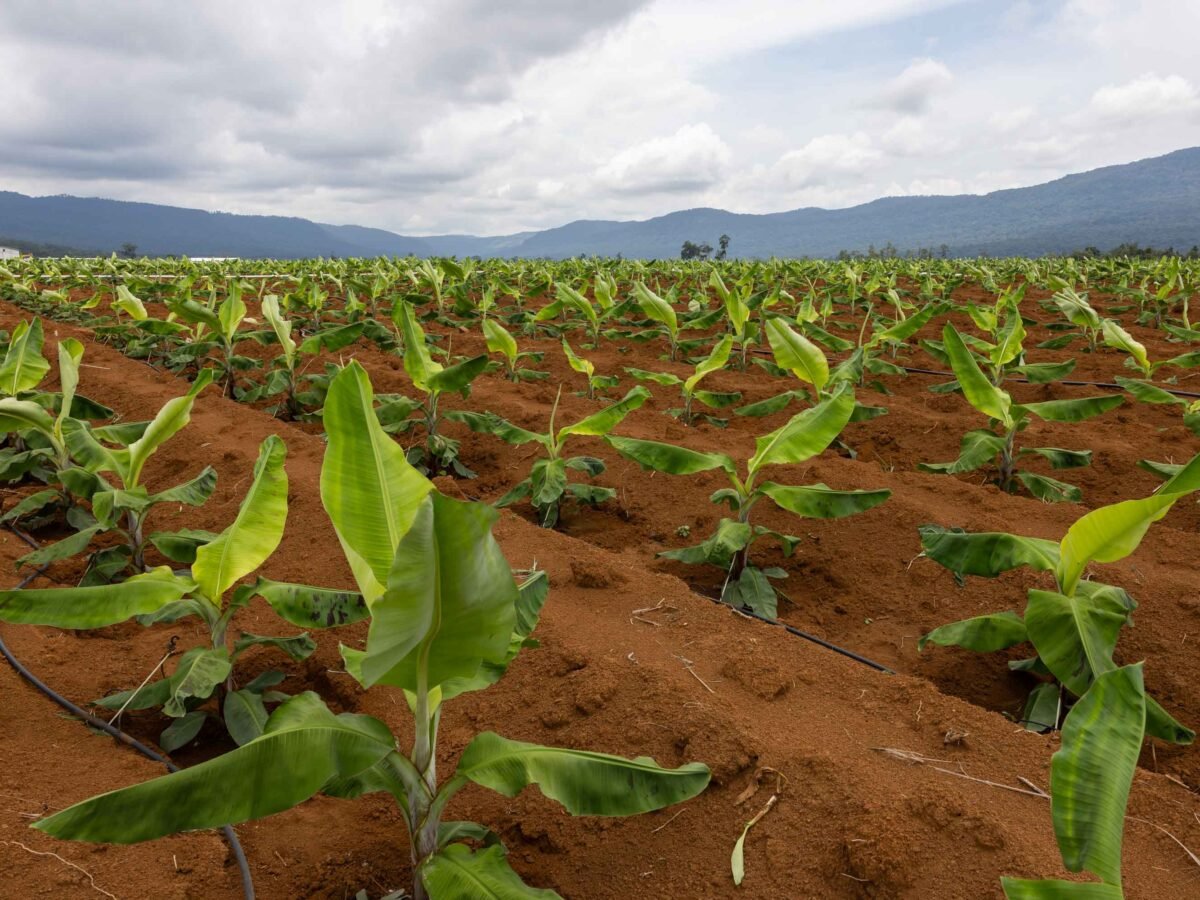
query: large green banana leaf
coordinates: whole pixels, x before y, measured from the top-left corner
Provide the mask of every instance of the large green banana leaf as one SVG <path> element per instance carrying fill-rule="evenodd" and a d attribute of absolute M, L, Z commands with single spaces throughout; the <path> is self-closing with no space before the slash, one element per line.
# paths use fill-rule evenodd
<path fill-rule="evenodd" d="M 1123 558 L 1135 551 L 1152 523 L 1164 517 L 1176 500 L 1200 488 L 1200 455 L 1197 455 L 1153 495 L 1142 499 L 1126 501 L 1099 508 L 1081 517 L 1070 527 L 1060 543 L 1060 560 L 1056 572 L 1060 588 L 1066 594 L 1072 593 L 1089 562 L 1112 562 Z"/>
<path fill-rule="evenodd" d="M 719 468 L 731 474 L 735 473 L 735 463 L 729 456 L 719 453 L 705 453 L 665 443 L 611 435 L 606 435 L 605 440 L 621 454 L 639 464 L 642 468 L 674 475 L 687 475 Z"/>
<path fill-rule="evenodd" d="M 921 525 L 919 530 L 925 555 L 958 574 L 994 577 L 1005 571 L 1025 565 L 1039 571 L 1053 571 L 1058 564 L 1059 548 L 1056 542 L 1004 533 L 986 532 L 972 533 L 943 528 L 935 525 Z"/>
<path fill-rule="evenodd" d="M 354 360 L 331 381 L 325 404 L 324 419 L 328 442 L 321 473 L 321 499 L 334 526 L 357 583 L 368 604 L 383 593 L 398 544 L 410 526 L 418 507 L 433 485 L 408 463 L 403 450 L 380 426 L 374 412 L 372 388 L 366 371 Z"/>
<path fill-rule="evenodd" d="M 499 513 L 487 504 L 455 501 L 435 491 L 423 500 L 410 527 L 396 549 L 385 593 L 371 604 L 371 624 L 361 670 L 365 686 L 382 682 L 416 692 L 419 686 L 431 688 L 449 679 L 473 676 L 483 662 L 504 663 L 516 617 L 517 590 L 508 564 L 490 531 Z"/>
<path fill-rule="evenodd" d="M 4 360 L 0 365 L 0 392 L 11 397 L 32 389 L 39 384 L 50 368 L 50 364 L 42 354 L 44 338 L 41 320 L 35 317 L 31 322 L 21 322 L 14 328 Z"/>
<path fill-rule="evenodd" d="M 98 628 L 126 621 L 136 616 L 152 613 L 167 604 L 180 599 L 195 589 L 195 583 L 189 579 L 175 576 L 168 567 L 163 566 L 116 584 L 86 587 L 31 589 L 0 591 L 0 620 L 13 623 L 43 625 L 72 629 L 87 629 Z"/>
<path fill-rule="evenodd" d="M 829 380 L 830 372 L 827 358 L 821 350 L 807 338 L 790 328 L 784 319 L 776 317 L 767 320 L 765 330 L 777 365 L 792 372 L 800 380 L 813 385 L 819 393 Z"/>
<path fill-rule="evenodd" d="M 642 406 L 651 396 L 649 391 L 640 385 L 636 385 L 621 400 L 573 424 L 560 428 L 554 441 L 560 445 L 568 435 L 592 436 L 602 436 L 607 434 L 632 412 Z"/>
<path fill-rule="evenodd" d="M 757 490 L 785 510 L 801 516 L 826 519 L 847 517 L 866 511 L 884 502 L 891 494 L 890 489 L 866 490 L 835 490 L 821 483 L 803 486 L 782 485 L 772 482 L 763 482 Z"/>
<path fill-rule="evenodd" d="M 1012 405 L 1011 397 L 1004 391 L 994 386 L 983 373 L 961 337 L 951 324 L 947 323 L 943 330 L 944 346 L 954 372 L 962 388 L 964 396 L 975 408 L 992 418 L 1000 421 L 1006 429 L 1013 425 L 1010 409 Z"/>
<path fill-rule="evenodd" d="M 1145 720 L 1145 700 L 1141 663 L 1116 669 L 1099 676 L 1085 696 L 1071 710 L 1064 724 L 1061 749 L 1053 756 L 1051 768 L 1052 815 L 1059 845 L 1067 870 L 1092 872 L 1107 884 L 1121 885 L 1121 856 L 1125 809 L 1143 739 Z"/>
<path fill-rule="evenodd" d="M 634 815 L 662 808 L 695 797 L 707 787 L 710 777 L 709 769 L 701 763 L 688 763 L 676 769 L 664 769 L 648 758 L 631 759 L 593 752 L 548 747 L 506 739 L 492 732 L 482 732 L 470 742 L 460 758 L 456 775 L 511 797 L 530 785 L 536 785 L 544 795 L 559 802 L 573 815 L 618 816 Z"/>
<path fill-rule="evenodd" d="M 192 573 L 201 593 L 218 606 L 224 593 L 239 579 L 257 569 L 274 552 L 282 537 L 287 516 L 287 500 L 288 480 L 284 467 L 286 448 L 283 441 L 275 434 L 263 440 L 255 467 L 251 486 L 242 502 L 235 520 L 213 540 L 198 548 Z"/>
<path fill-rule="evenodd" d="M 431 900 L 528 900 L 552 900 L 561 896 L 551 890 L 532 888 L 524 884 L 508 863 L 503 846 L 494 845 L 475 852 L 463 843 L 452 843 L 427 859 L 419 869 L 419 876 Z"/>
<path fill-rule="evenodd" d="M 802 462 L 823 452 L 837 437 L 849 421 L 855 406 L 853 390 L 843 383 L 833 395 L 811 408 L 798 413 L 787 423 L 769 434 L 756 439 L 756 452 L 747 464 L 751 476 L 764 466 Z"/>
<path fill-rule="evenodd" d="M 385 724 L 367 715 L 333 714 L 314 692 L 303 693 L 282 704 L 270 717 L 263 735 L 235 750 L 198 765 L 130 787 L 119 789 L 84 801 L 34 824 L 35 828 L 61 839 L 126 844 L 144 841 L 184 831 L 214 828 L 261 818 L 294 807 L 338 779 L 348 779 L 368 769 L 394 751 L 395 741 Z"/>

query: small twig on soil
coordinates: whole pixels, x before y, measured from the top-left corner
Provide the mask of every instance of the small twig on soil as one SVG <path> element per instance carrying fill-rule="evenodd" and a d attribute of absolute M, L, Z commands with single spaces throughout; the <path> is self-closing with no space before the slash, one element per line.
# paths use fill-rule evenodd
<path fill-rule="evenodd" d="M 1187 855 L 1195 865 L 1200 866 L 1200 858 L 1194 853 L 1174 835 L 1169 831 L 1156 823 L 1133 816 L 1125 816 L 1126 819 L 1144 824 L 1148 824 L 1164 834 L 1177 844 Z"/>
<path fill-rule="evenodd" d="M 842 876 L 860 883 L 869 883 L 869 879 L 861 878 L 844 872 L 842 873 L 838 873 Z"/>
<path fill-rule="evenodd" d="M 41 851 L 33 849 L 20 842 L 6 840 L 0 842 L 6 845 L 14 845 L 33 855 L 53 857 L 65 865 L 80 872 L 87 877 L 92 888 L 113 900 L 120 900 L 115 895 L 97 885 L 93 876 L 87 870 L 55 853 L 47 851 Z"/>
<path fill-rule="evenodd" d="M 707 690 L 712 694 L 716 693 L 714 689 L 698 675 L 692 667 L 693 663 L 685 658 L 676 654 L 676 658 L 682 662 L 686 670 Z"/>
<path fill-rule="evenodd" d="M 636 616 L 642 614 L 661 610 L 672 611 L 677 611 L 678 607 L 666 603 L 665 598 L 663 598 L 653 607 L 642 608 L 632 611 L 631 615 Z"/>
<path fill-rule="evenodd" d="M 925 765 L 938 772 L 989 786 L 1044 799 L 1048 799 L 1050 795 L 1039 789 L 1031 790 L 1012 786 L 968 775 L 964 772 L 949 769 L 929 764 L 933 762 L 947 762 L 943 760 L 935 760 L 929 759 L 916 752 L 893 748 L 876 747 L 871 749 L 910 763 Z"/>
<path fill-rule="evenodd" d="M 662 598 L 655 606 L 637 609 L 631 612 L 630 617 L 630 623 L 637 621 L 657 627 L 661 627 L 663 623 L 657 622 L 641 615 L 659 611 L 668 612 L 678 612 L 678 607 L 668 603 Z"/>
<path fill-rule="evenodd" d="M 1029 779 L 1022 776 L 1017 776 L 1017 780 L 1024 784 L 1039 795 L 1048 798 L 1050 795 L 1034 783 Z"/>
<path fill-rule="evenodd" d="M 651 834 L 657 833 L 665 828 L 686 811 L 686 808 L 679 811 L 673 816 L 661 825 L 655 828 L 651 832 Z"/>

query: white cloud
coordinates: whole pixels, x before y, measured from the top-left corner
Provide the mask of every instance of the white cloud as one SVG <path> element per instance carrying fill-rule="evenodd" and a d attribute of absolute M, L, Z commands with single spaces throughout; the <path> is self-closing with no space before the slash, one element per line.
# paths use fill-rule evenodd
<path fill-rule="evenodd" d="M 829 134 L 815 137 L 802 147 L 786 152 L 774 166 L 774 172 L 782 181 L 792 187 L 802 187 L 817 184 L 828 183 L 846 175 L 857 175 L 865 171 L 883 156 L 865 132 L 856 132 L 852 134 Z"/>
<path fill-rule="evenodd" d="M 706 123 L 683 126 L 669 136 L 656 137 L 622 150 L 597 170 L 597 180 L 611 189 L 620 192 L 666 192 L 675 193 L 708 187 L 718 182 L 731 162 L 731 150 Z"/>
<path fill-rule="evenodd" d="M 100 6 L 80 0 L 9 0 L 0 19 L 0 76 L 6 112 L 0 119 L 0 188 L 34 193 L 75 193 L 373 225 L 418 233 L 503 233 L 561 224 L 575 218 L 641 218 L 703 204 L 757 213 L 806 205 L 846 206 L 889 192 L 976 191 L 1024 184 L 1199 144 L 1200 4 L 1175 0 L 970 3 L 960 0 L 821 0 L 613 0 L 526 0 L 512 5 L 476 0 L 413 0 L 402 9 L 384 0 L 333 6 L 312 0 L 214 1 L 190 5 L 131 0 Z"/>
<path fill-rule="evenodd" d="M 996 131 L 1002 133 L 1007 133 L 1015 131 L 1027 124 L 1033 119 L 1035 111 L 1031 106 L 1025 105 L 1013 108 L 995 112 L 988 119 L 989 126 Z"/>
<path fill-rule="evenodd" d="M 957 142 L 936 134 L 930 122 L 925 119 L 906 115 L 884 132 L 881 141 L 883 148 L 893 155 L 929 158 L 948 152 L 953 149 Z"/>
<path fill-rule="evenodd" d="M 1122 120 L 1142 119 L 1194 111 L 1200 102 L 1196 89 L 1189 81 L 1178 75 L 1160 77 L 1152 73 L 1147 73 L 1125 84 L 1105 86 L 1096 91 L 1091 98 L 1090 110 L 1102 118 Z"/>
<path fill-rule="evenodd" d="M 1053 135 L 1042 139 L 1018 141 L 1011 146 L 1011 152 L 1019 160 L 1027 165 L 1037 167 L 1051 167 L 1061 165 L 1069 158 L 1085 139 L 1081 136 Z"/>
<path fill-rule="evenodd" d="M 952 73 L 944 63 L 931 58 L 923 58 L 912 61 L 901 73 L 886 84 L 875 104 L 906 113 L 913 114 L 925 112 L 936 95 L 946 89 L 954 80 Z"/>

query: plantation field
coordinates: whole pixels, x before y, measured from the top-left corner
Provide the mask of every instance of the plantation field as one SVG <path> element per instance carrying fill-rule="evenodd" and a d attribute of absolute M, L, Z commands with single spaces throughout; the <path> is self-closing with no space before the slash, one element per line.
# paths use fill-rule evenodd
<path fill-rule="evenodd" d="M 423 741 L 400 683 L 366 674 L 382 640 L 398 587 L 373 599 L 347 553 L 384 498 L 368 487 L 386 466 L 458 502 L 437 515 L 498 505 L 494 538 L 520 584 L 544 571 L 548 589 L 529 647 L 500 661 L 478 653 L 459 675 L 498 665 L 496 683 L 449 699 L 432 717 L 438 769 L 448 777 L 477 734 L 654 760 L 688 786 L 647 788 L 629 817 L 574 816 L 535 788 L 498 792 L 473 777 L 446 811 L 493 829 L 525 883 L 570 897 L 1002 897 L 1001 878 L 1122 881 L 1130 898 L 1190 897 L 1199 882 L 1200 757 L 1189 732 L 1200 720 L 1197 469 L 1200 339 L 1187 310 L 1200 270 L 1184 260 L 1012 260 L 721 263 L 313 261 L 10 261 L 0 273 L 0 326 L 10 342 L 0 370 L 5 586 L 0 595 L 0 637 L 34 674 L 79 705 L 164 679 L 166 705 L 130 703 L 117 724 L 186 768 L 264 745 L 286 696 L 314 691 L 333 712 L 373 715 L 407 748 Z M 162 767 L 71 719 L 5 665 L 0 708 L 0 879 L 20 896 L 241 897 L 239 873 L 219 832 L 209 830 L 130 844 L 64 842 L 27 826 L 92 796 L 155 778 Z M 384 790 L 349 800 L 316 775 L 309 800 L 297 793 L 277 814 L 236 825 L 260 898 L 384 896 L 414 883 L 404 813 Z M 96 611 L 158 566 L 181 587 L 170 599 L 105 617 Z M 447 595 L 471 557 L 450 525 L 412 558 L 440 558 Z M 193 647 L 230 655 L 233 662 L 188 693 L 169 681 Z M 136 473 L 126 463 L 151 428 L 112 429 L 153 419 L 172 402 L 182 411 Z M 229 622 L 190 609 L 138 623 L 187 593 L 190 576 Z M 344 591 L 337 597 L 294 591 L 291 618 L 260 579 Z M 238 511 L 287 508 L 276 546 Z M 214 547 L 254 561 L 206 576 Z M 298 745 L 269 764 L 277 772 L 318 745 Z M 735 887 L 730 856 L 742 835 L 744 879 Z M 475 641 L 466 597 L 459 639 Z M 579 793 L 610 776 L 584 772 Z M 121 705 L 89 706 L 107 722 Z"/>

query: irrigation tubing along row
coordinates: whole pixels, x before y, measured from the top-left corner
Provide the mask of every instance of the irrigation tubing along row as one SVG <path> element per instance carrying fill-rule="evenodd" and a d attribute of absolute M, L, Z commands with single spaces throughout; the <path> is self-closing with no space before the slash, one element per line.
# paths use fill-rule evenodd
<path fill-rule="evenodd" d="M 179 767 L 167 758 L 106 721 L 91 714 L 58 693 L 33 674 L 11 651 L 0 636 L 0 652 L 18 674 L 51 700 L 91 727 L 100 730 L 152 760 L 163 765 L 172 773 L 179 771 Z M 231 826 L 227 825 L 220 830 L 230 847 L 241 874 L 242 889 L 245 900 L 254 900 L 255 894 L 252 877 L 244 851 L 236 834 Z M 47 566 L 43 566 L 24 578 L 14 589 L 21 589 L 45 572 Z M 16 528 L 11 529 L 16 535 L 36 549 L 40 545 L 28 535 Z"/>
<path fill-rule="evenodd" d="M 1116 383 L 1064 379 L 1051 382 L 1059 385 L 1096 387 L 1117 390 L 1125 390 L 1122 386 Z M 957 378 L 954 372 L 911 367 L 901 367 L 906 373 L 931 375 L 952 378 Z M 1154 385 L 1162 390 L 1175 396 L 1191 398 L 1200 398 L 1200 393 L 1185 391 L 1163 386 Z M 1034 383 L 1025 378 L 1005 378 L 1006 381 L 1028 384 Z"/>

